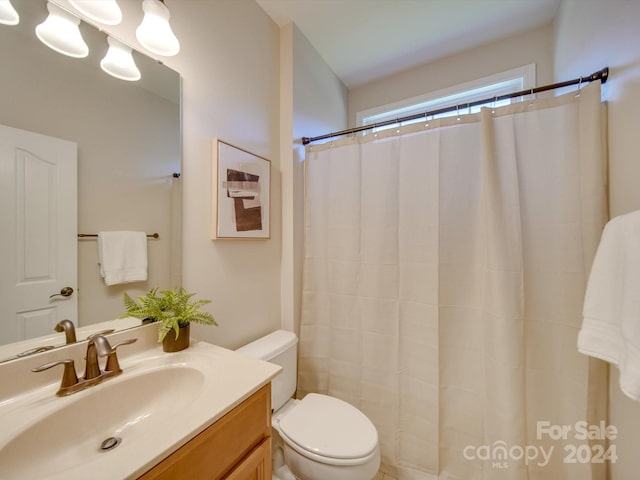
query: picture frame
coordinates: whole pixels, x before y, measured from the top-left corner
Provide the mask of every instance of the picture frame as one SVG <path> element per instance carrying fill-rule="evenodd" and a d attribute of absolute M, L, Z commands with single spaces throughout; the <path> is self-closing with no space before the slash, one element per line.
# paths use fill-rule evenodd
<path fill-rule="evenodd" d="M 212 206 L 211 236 L 212 240 L 225 239 L 270 239 L 270 199 L 271 161 L 220 139 L 212 139 L 212 190 L 211 194 Z"/>

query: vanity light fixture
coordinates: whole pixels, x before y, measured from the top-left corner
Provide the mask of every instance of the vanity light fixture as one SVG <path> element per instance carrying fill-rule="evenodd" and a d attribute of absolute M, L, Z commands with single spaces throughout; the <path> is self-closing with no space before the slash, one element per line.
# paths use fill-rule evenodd
<path fill-rule="evenodd" d="M 11 4 L 10 0 L 0 0 L 0 24 L 11 25 L 17 25 L 19 22 L 19 16 L 15 9 Z"/>
<path fill-rule="evenodd" d="M 122 20 L 122 12 L 116 0 L 69 0 L 69 3 L 77 10 L 91 20 L 107 25 L 118 25 Z"/>
<path fill-rule="evenodd" d="M 142 8 L 145 14 L 143 19 L 136 31 L 136 37 L 142 46 L 151 52 L 159 55 L 168 56 L 176 55 L 180 49 L 179 41 L 173 32 L 169 23 L 170 13 L 163 0 L 143 0 Z"/>
<path fill-rule="evenodd" d="M 62 54 L 77 58 L 82 58 L 88 55 L 89 49 L 82 36 L 79 29 L 80 19 L 71 14 L 49 1 L 47 4 L 49 15 L 45 21 L 37 26 L 35 30 L 38 38 L 46 45 L 55 51 Z"/>
<path fill-rule="evenodd" d="M 135 63 L 132 54 L 132 48 L 109 36 L 107 39 L 109 46 L 107 53 L 100 63 L 102 70 L 111 75 L 119 79 L 129 81 L 136 81 L 141 78 L 141 74 Z"/>

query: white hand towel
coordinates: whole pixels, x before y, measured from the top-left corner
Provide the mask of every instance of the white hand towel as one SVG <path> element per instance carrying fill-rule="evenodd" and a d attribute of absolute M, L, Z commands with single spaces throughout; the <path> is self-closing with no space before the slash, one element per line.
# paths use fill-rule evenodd
<path fill-rule="evenodd" d="M 592 266 L 585 297 L 583 312 L 583 324 L 578 337 L 578 349 L 581 353 L 599 358 L 618 366 L 620 373 L 620 388 L 626 395 L 635 400 L 640 401 L 640 210 L 613 219 L 606 225 Z"/>
<path fill-rule="evenodd" d="M 106 285 L 113 285 L 147 280 L 147 238 L 145 232 L 123 231 L 98 232 L 98 247 L 100 263 L 100 274 L 105 280 Z"/>

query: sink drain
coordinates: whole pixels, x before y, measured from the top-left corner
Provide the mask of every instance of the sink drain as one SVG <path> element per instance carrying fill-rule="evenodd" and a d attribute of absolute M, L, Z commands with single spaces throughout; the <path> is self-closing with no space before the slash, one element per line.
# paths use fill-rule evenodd
<path fill-rule="evenodd" d="M 122 439 L 119 437 L 110 437 L 106 439 L 101 443 L 100 448 L 103 451 L 109 451 L 115 448 L 121 443 Z"/>

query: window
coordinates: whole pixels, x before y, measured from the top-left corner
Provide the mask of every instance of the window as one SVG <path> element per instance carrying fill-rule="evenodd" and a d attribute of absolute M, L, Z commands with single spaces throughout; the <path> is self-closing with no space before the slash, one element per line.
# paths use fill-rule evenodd
<path fill-rule="evenodd" d="M 525 66 L 459 85 L 357 113 L 357 122 L 358 126 L 372 125 L 381 122 L 447 107 L 459 105 L 460 114 L 480 112 L 480 106 L 467 108 L 466 104 L 475 101 L 533 88 L 535 84 L 535 63 Z M 510 104 L 518 99 L 509 99 L 487 104 L 496 107 Z M 436 118 L 456 115 L 456 111 L 434 116 Z M 406 124 L 422 121 L 424 119 L 418 119 L 401 123 Z M 391 125 L 376 128 L 375 131 L 394 127 Z"/>

